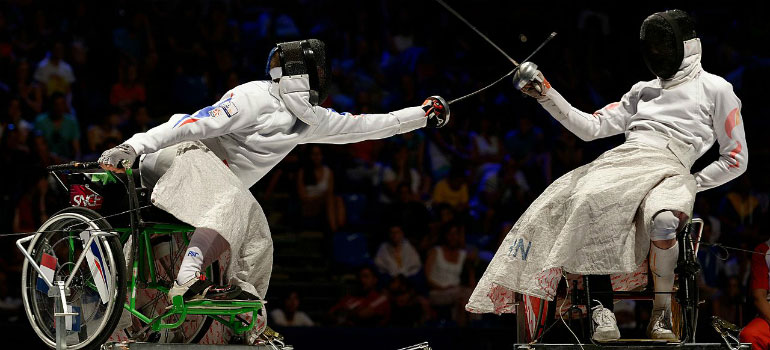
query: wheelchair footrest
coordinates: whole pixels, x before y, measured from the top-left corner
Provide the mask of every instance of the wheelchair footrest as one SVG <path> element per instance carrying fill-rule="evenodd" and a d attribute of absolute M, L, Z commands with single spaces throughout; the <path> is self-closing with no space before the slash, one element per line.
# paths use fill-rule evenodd
<path fill-rule="evenodd" d="M 243 313 L 252 311 L 255 309 L 261 309 L 264 302 L 256 300 L 226 300 L 204 299 L 196 299 L 183 302 L 183 305 L 186 309 L 188 314 L 196 314 L 196 311 L 213 310 L 225 310 L 229 311 L 242 310 Z M 169 310 L 173 308 L 173 305 L 169 305 L 166 309 Z"/>
<path fill-rule="evenodd" d="M 673 343 L 669 344 L 665 343 L 636 343 L 632 345 L 623 343 L 602 343 L 600 344 L 583 344 L 582 347 L 586 350 L 622 350 L 632 349 L 637 350 L 655 350 L 668 348 L 681 350 L 685 349 L 702 350 L 721 350 L 726 348 L 723 343 Z M 513 346 L 515 350 L 572 350 L 578 348 L 578 344 L 517 344 Z M 750 350 L 750 344 L 741 344 L 740 350 Z"/>
<path fill-rule="evenodd" d="M 682 343 L 678 340 L 652 339 L 624 339 L 622 338 L 614 341 L 602 342 L 600 344 L 607 345 L 622 345 L 645 344 L 662 344 L 677 345 Z"/>

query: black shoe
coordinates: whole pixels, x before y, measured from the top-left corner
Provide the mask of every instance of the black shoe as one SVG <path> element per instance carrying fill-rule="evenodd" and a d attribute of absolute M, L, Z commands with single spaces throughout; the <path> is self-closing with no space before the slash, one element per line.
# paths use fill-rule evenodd
<path fill-rule="evenodd" d="M 234 299 L 241 300 L 252 300 L 257 301 L 262 299 L 258 297 L 249 292 L 245 291 L 242 290 L 238 296 Z"/>
<path fill-rule="evenodd" d="M 169 290 L 168 299 L 172 300 L 174 296 L 182 295 L 184 300 L 212 299 L 217 300 L 227 300 L 232 299 L 242 293 L 241 287 L 229 285 L 215 285 L 203 275 L 199 275 L 198 278 L 194 278 L 187 282 L 180 285 L 175 281 L 173 287 Z"/>

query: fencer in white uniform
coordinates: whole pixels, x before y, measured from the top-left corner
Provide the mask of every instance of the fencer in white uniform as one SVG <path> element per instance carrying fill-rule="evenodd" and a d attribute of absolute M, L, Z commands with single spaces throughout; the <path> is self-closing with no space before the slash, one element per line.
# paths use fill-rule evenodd
<path fill-rule="evenodd" d="M 183 177 L 173 179 L 163 178 L 184 150 L 177 149 L 190 141 L 199 142 L 216 156 L 239 179 L 240 193 L 246 193 L 252 202 L 243 205 L 257 208 L 256 227 L 264 227 L 262 234 L 257 236 L 247 227 L 236 227 L 237 234 L 230 232 L 219 232 L 211 227 L 197 227 L 169 297 L 183 294 L 185 298 L 198 297 L 205 290 L 210 298 L 214 292 L 229 297 L 265 297 L 272 264 L 272 243 L 264 216 L 248 190 L 293 149 L 296 145 L 310 143 L 324 143 L 341 144 L 388 137 L 427 126 L 439 128 L 447 124 L 449 116 L 449 105 L 441 98 L 436 96 L 427 98 L 422 106 L 411 107 L 385 114 L 359 114 L 341 113 L 318 105 L 325 99 L 328 73 L 323 43 L 314 39 L 281 43 L 272 51 L 268 60 L 268 70 L 272 80 L 247 82 L 229 91 L 216 103 L 191 114 L 174 114 L 167 122 L 142 133 L 135 134 L 124 143 L 103 153 L 99 160 L 105 169 L 119 171 L 118 164 L 129 166 L 139 155 L 143 185 L 150 187 L 156 183 L 185 182 L 190 180 Z M 202 278 L 198 278 L 205 259 L 215 257 L 229 246 L 234 256 L 241 251 L 240 246 L 251 244 L 256 240 L 261 241 L 257 249 L 246 250 L 248 257 L 237 257 L 231 260 L 234 264 L 241 264 L 244 271 L 228 273 L 232 286 L 212 286 Z M 219 205 L 212 204 L 205 208 L 200 208 L 201 214 L 185 212 L 178 215 L 172 207 L 169 211 L 178 217 L 194 217 L 204 215 L 226 217 L 232 215 L 232 208 L 223 208 L 218 212 L 210 207 Z"/>
<path fill-rule="evenodd" d="M 671 10 L 650 15 L 642 25 L 641 36 L 646 64 L 658 79 L 636 83 L 620 100 L 592 113 L 585 113 L 572 106 L 543 78 L 524 87 L 522 91 L 533 97 L 559 122 L 582 140 L 587 141 L 624 133 L 627 141 L 587 165 L 573 171 L 556 181 L 539 197 L 519 220 L 498 251 L 472 296 L 466 309 L 478 312 L 505 312 L 506 290 L 551 299 L 561 271 L 587 274 L 631 273 L 649 247 L 649 259 L 656 292 L 671 292 L 674 280 L 674 270 L 679 252 L 675 236 L 690 214 L 695 193 L 721 185 L 745 172 L 749 161 L 740 101 L 727 81 L 704 70 L 701 65 L 701 42 L 695 35 L 693 21 L 681 10 Z M 653 339 L 673 339 L 670 294 L 656 294 L 648 334 Z M 612 311 L 597 305 L 594 314 L 594 340 L 605 341 L 618 339 L 620 335 Z M 690 176 L 691 164 L 710 149 L 717 141 L 720 158 Z"/>

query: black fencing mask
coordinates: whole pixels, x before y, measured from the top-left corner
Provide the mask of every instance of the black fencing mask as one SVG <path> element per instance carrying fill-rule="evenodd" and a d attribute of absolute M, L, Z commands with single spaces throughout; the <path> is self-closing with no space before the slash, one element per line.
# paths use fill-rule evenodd
<path fill-rule="evenodd" d="M 274 79 L 281 76 L 308 74 L 310 83 L 310 102 L 314 105 L 319 105 L 328 97 L 328 87 L 330 70 L 328 69 L 325 51 L 325 45 L 322 41 L 315 39 L 304 40 L 279 43 L 270 53 L 267 64 L 267 72 Z M 270 62 L 274 55 L 278 55 L 281 70 L 278 72 L 270 69 Z"/>
<path fill-rule="evenodd" d="M 658 77 L 662 79 L 670 79 L 678 70 L 684 58 L 684 41 L 696 38 L 693 19 L 682 10 L 671 10 L 663 12 L 658 12 L 647 17 L 642 24 L 640 32 L 641 47 L 644 60 L 649 70 Z"/>

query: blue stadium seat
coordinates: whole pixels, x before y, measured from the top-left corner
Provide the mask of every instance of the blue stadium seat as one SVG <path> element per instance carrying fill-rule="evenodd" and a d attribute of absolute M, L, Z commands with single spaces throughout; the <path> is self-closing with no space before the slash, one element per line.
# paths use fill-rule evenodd
<path fill-rule="evenodd" d="M 348 227 L 361 227 L 367 224 L 366 211 L 367 213 L 367 196 L 365 195 L 354 193 L 349 193 L 347 194 L 341 194 L 345 206 L 346 214 L 346 219 Z"/>
<path fill-rule="evenodd" d="M 333 241 L 333 247 L 334 261 L 351 267 L 360 266 L 371 262 L 371 257 L 368 250 L 367 237 L 361 233 L 354 233 L 338 232 L 334 234 Z"/>

